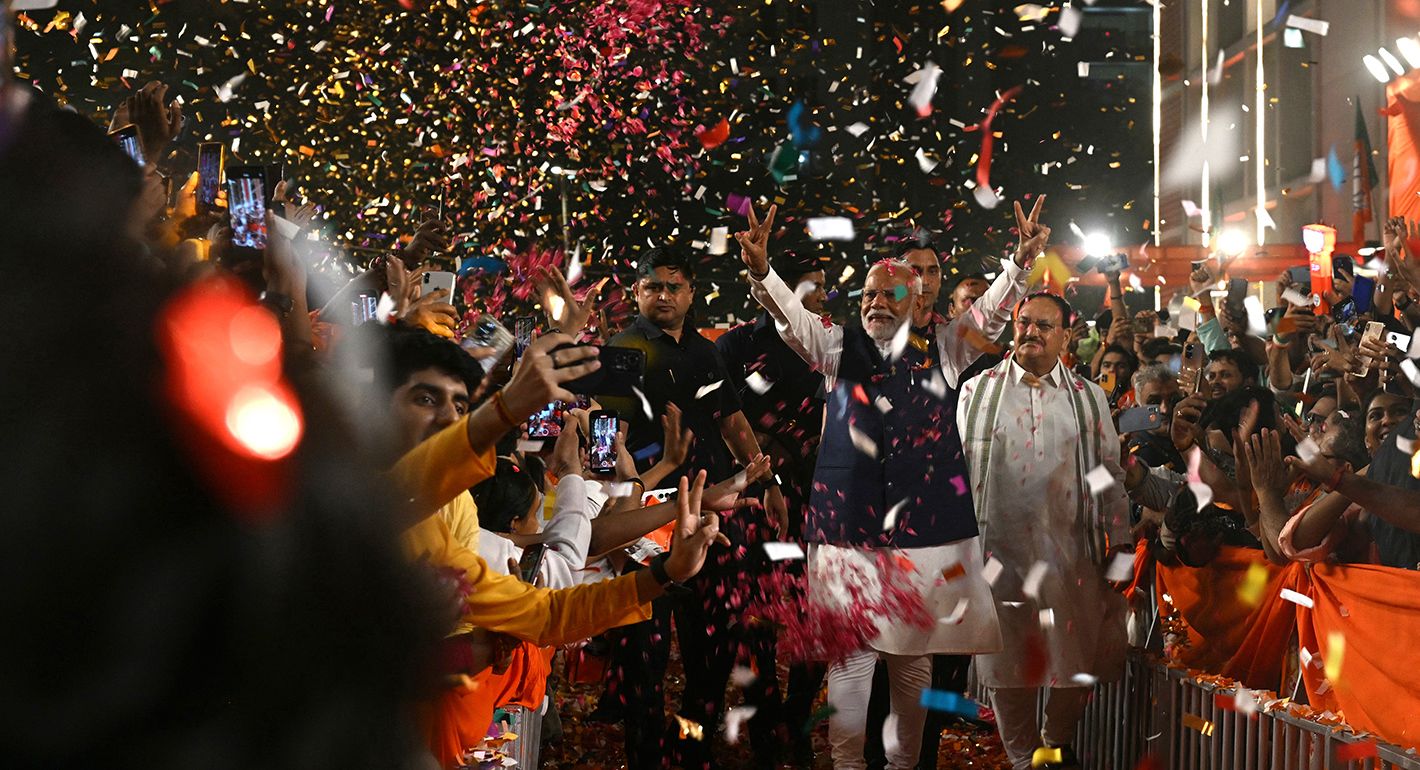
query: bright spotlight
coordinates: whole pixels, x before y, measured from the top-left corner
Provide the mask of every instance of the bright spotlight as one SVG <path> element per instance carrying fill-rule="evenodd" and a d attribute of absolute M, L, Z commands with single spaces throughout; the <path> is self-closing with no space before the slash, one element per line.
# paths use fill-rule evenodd
<path fill-rule="evenodd" d="M 1384 64 L 1374 55 L 1368 54 L 1363 57 L 1363 62 L 1366 68 L 1378 82 L 1383 84 L 1388 83 L 1391 77 Z"/>
<path fill-rule="evenodd" d="M 1115 252 L 1111 239 L 1107 234 L 1100 232 L 1093 232 L 1086 235 L 1083 242 L 1083 248 L 1087 256 L 1096 257 L 1110 256 Z"/>
<path fill-rule="evenodd" d="M 1382 47 L 1378 52 L 1380 57 L 1390 68 L 1396 75 L 1401 75 L 1405 74 L 1406 70 L 1399 61 L 1389 50 Z"/>
<path fill-rule="evenodd" d="M 1395 43 L 1400 54 L 1410 66 L 1412 68 L 1420 68 L 1420 44 L 1412 37 L 1404 37 L 1396 40 Z"/>
<path fill-rule="evenodd" d="M 1242 231 L 1234 229 L 1223 230 L 1218 236 L 1215 245 L 1215 249 L 1222 254 L 1231 257 L 1235 257 L 1243 253 L 1250 245 L 1247 237 Z"/>

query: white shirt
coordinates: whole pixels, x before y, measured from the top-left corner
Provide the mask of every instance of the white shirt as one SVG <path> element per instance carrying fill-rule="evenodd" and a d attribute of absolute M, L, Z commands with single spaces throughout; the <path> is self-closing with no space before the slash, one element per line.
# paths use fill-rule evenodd
<path fill-rule="evenodd" d="M 1009 258 L 1002 261 L 1002 271 L 966 313 L 936 328 L 936 340 L 941 368 L 949 386 L 956 388 L 962 372 L 970 366 L 983 352 L 969 340 L 974 334 L 993 342 L 1005 328 L 1015 304 L 1025 292 L 1025 272 Z M 763 279 L 756 280 L 751 275 L 752 293 L 775 320 L 780 337 L 809 364 L 826 376 L 828 388 L 833 387 L 841 360 L 844 330 L 841 325 L 824 323 L 823 319 L 805 309 L 793 290 L 771 269 Z M 879 351 L 886 357 L 891 342 L 878 342 Z"/>
<path fill-rule="evenodd" d="M 1062 362 L 1038 381 L 1013 360 L 1008 361 L 996 422 L 985 440 L 974 440 L 966 434 L 973 395 L 997 369 L 974 377 L 962 386 L 957 417 L 967 459 L 982 482 L 972 490 L 983 525 L 980 538 L 986 559 L 997 559 L 1004 568 L 992 586 L 1004 643 L 1003 652 L 975 657 L 981 683 L 991 687 L 1080 686 L 1074 678 L 1081 673 L 1103 678 L 1118 672 L 1124 650 L 1124 600 L 1104 581 L 1105 566 L 1090 559 L 1080 501 L 1091 494 L 1079 481 L 1091 468 L 1080 469 L 1077 448 L 1083 438 L 1070 390 L 1079 381 L 1103 418 L 1083 431 L 1098 431 L 1099 463 L 1115 482 L 1103 492 L 1098 509 L 1087 501 L 1084 516 L 1100 516 L 1111 544 L 1128 543 L 1128 506 L 1119 459 L 1119 443 L 1102 388 L 1069 375 Z M 1045 568 L 1034 598 L 1027 595 L 1025 583 L 1037 563 Z M 974 465 L 982 461 L 986 439 L 990 444 L 990 466 L 983 475 Z M 1044 681 L 1029 676 L 1032 665 L 1045 667 Z M 978 419 L 985 420 L 988 406 L 982 403 Z"/>
<path fill-rule="evenodd" d="M 580 583 L 588 552 L 592 518 L 600 511 L 607 498 L 600 484 L 589 483 L 578 475 L 569 473 L 560 479 L 557 487 L 554 517 L 543 527 L 541 540 L 546 549 L 536 580 L 537 585 L 553 589 L 571 587 Z M 478 541 L 478 553 L 496 573 L 509 574 L 508 560 L 521 560 L 522 550 L 504 535 L 483 529 Z"/>

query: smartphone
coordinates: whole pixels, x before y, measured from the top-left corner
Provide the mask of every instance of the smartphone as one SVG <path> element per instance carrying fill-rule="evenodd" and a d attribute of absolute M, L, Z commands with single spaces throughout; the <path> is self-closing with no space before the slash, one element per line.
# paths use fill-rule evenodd
<path fill-rule="evenodd" d="M 1200 390 L 1205 359 L 1205 352 L 1203 346 L 1200 342 L 1190 342 L 1185 344 L 1179 375 L 1180 380 L 1187 380 L 1191 378 L 1192 386 L 1189 392 L 1196 393 Z"/>
<path fill-rule="evenodd" d="M 197 161 L 199 178 L 196 193 L 196 204 L 199 211 L 209 211 L 215 208 L 219 194 L 224 162 L 224 145 L 216 142 L 199 143 Z"/>
<path fill-rule="evenodd" d="M 589 452 L 589 466 L 591 471 L 599 475 L 610 475 L 614 473 L 616 461 L 615 440 L 618 427 L 618 417 L 616 412 L 611 410 L 597 410 L 590 415 L 591 437 L 591 446 Z"/>
<path fill-rule="evenodd" d="M 536 321 L 535 316 L 521 316 L 516 318 L 514 323 L 515 357 L 520 358 L 531 343 Z"/>
<path fill-rule="evenodd" d="M 1148 405 L 1129 409 L 1121 413 L 1118 420 L 1118 433 L 1146 432 L 1158 429 L 1162 424 L 1162 417 L 1161 408 L 1157 405 Z"/>
<path fill-rule="evenodd" d="M 1243 308 L 1245 299 L 1247 295 L 1248 284 L 1246 280 L 1242 278 L 1234 278 L 1230 279 L 1225 302 L 1233 308 L 1240 310 Z"/>
<path fill-rule="evenodd" d="M 546 547 L 544 543 L 534 543 L 525 547 L 519 562 L 519 576 L 522 581 L 530 584 L 534 583 L 539 571 L 545 555 Z"/>
<path fill-rule="evenodd" d="M 441 289 L 446 290 L 446 296 L 444 301 L 452 303 L 454 299 L 454 292 L 456 277 L 454 273 L 441 271 L 425 272 L 422 278 L 421 297 L 426 296 L 434 291 Z"/>
<path fill-rule="evenodd" d="M 1370 311 L 1375 291 L 1376 284 L 1375 280 L 1358 274 L 1353 280 L 1351 297 L 1355 302 L 1356 312 L 1365 313 Z"/>
<path fill-rule="evenodd" d="M 1394 332 L 1387 332 L 1386 337 L 1387 343 L 1394 346 L 1409 356 L 1412 338 L 1410 335 L 1406 335 Z"/>
<path fill-rule="evenodd" d="M 645 353 L 641 349 L 612 346 L 591 346 L 597 348 L 601 365 L 597 370 L 575 380 L 563 384 L 564 388 L 577 393 L 612 396 L 634 396 L 636 390 L 641 390 L 645 366 Z M 554 350 L 575 347 L 569 344 L 560 346 Z"/>
<path fill-rule="evenodd" d="M 226 177 L 228 188 L 228 207 L 234 243 L 238 247 L 250 249 L 265 249 L 267 242 L 265 175 L 263 166 L 234 166 L 227 171 Z"/>
<path fill-rule="evenodd" d="M 1129 259 L 1127 254 L 1120 253 L 1099 257 L 1095 267 L 1101 273 L 1119 273 L 1129 268 Z"/>
<path fill-rule="evenodd" d="M 110 134 L 125 152 L 140 166 L 147 166 L 136 126 L 130 124 L 117 129 Z"/>
<path fill-rule="evenodd" d="M 352 323 L 357 326 L 377 319 L 378 315 L 377 309 L 381 292 L 371 289 L 365 289 L 358 293 L 352 303 Z"/>
<path fill-rule="evenodd" d="M 1383 323 L 1378 321 L 1372 321 L 1367 323 L 1360 342 L 1357 346 L 1357 350 L 1367 342 L 1380 343 L 1385 337 L 1385 327 Z M 1360 368 L 1357 375 L 1363 378 L 1367 376 L 1372 362 L 1371 358 L 1363 355 L 1360 359 Z"/>
<path fill-rule="evenodd" d="M 554 438 L 560 435 L 566 409 L 562 401 L 553 401 L 528 419 L 526 426 L 529 439 L 537 439 Z"/>
<path fill-rule="evenodd" d="M 1311 269 L 1309 265 L 1300 265 L 1292 267 L 1287 270 L 1287 278 L 1290 283 L 1301 286 L 1308 286 L 1310 282 Z"/>

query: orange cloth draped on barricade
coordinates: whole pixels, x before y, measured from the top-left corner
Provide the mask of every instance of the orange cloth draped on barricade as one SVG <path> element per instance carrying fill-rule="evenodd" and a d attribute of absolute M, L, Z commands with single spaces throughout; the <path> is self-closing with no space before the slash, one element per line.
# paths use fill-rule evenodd
<path fill-rule="evenodd" d="M 1310 705 L 1316 710 L 1341 713 L 1351 727 L 1404 747 L 1420 746 L 1420 667 L 1414 650 L 1420 649 L 1420 572 L 1368 565 L 1271 565 L 1257 549 L 1226 548 L 1205 568 L 1154 564 L 1162 613 L 1172 614 L 1169 604 L 1186 625 L 1186 643 L 1173 651 L 1171 658 L 1191 668 L 1235 679 L 1248 687 L 1289 693 L 1293 683 L 1280 681 L 1291 634 L 1296 630 L 1300 647 L 1317 656 L 1302 674 Z M 1267 571 L 1257 606 L 1249 606 L 1239 595 L 1252 564 L 1263 564 Z M 1326 682 L 1324 661 L 1332 654 L 1332 634 L 1342 641 L 1340 676 Z M 1289 589 L 1312 600 L 1312 609 L 1282 598 L 1281 589 Z"/>
<path fill-rule="evenodd" d="M 553 648 L 541 648 L 524 641 L 514 649 L 508 669 L 501 674 L 495 674 L 490 667 L 471 677 L 471 686 L 456 686 L 446 689 L 423 709 L 426 743 L 442 768 L 458 767 L 465 752 L 479 744 L 487 735 L 496 708 L 517 705 L 534 710 L 539 708 L 545 696 L 547 678 L 550 673 Z"/>

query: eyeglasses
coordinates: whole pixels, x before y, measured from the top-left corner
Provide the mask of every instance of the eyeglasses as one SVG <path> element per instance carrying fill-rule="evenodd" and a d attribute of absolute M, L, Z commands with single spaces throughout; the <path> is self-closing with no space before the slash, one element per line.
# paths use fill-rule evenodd
<path fill-rule="evenodd" d="M 1044 333 L 1048 333 L 1059 327 L 1056 323 L 1048 321 L 1034 319 L 1022 316 L 1015 319 L 1015 325 L 1022 330 L 1034 327 L 1040 332 Z"/>
<path fill-rule="evenodd" d="M 686 288 L 688 284 L 677 282 L 672 282 L 642 281 L 640 285 L 640 289 L 643 293 L 654 295 L 665 293 L 672 295 L 676 295 Z"/>
<path fill-rule="evenodd" d="M 864 303 L 871 304 L 880 298 L 890 302 L 899 301 L 906 299 L 909 293 L 908 289 L 904 286 L 899 286 L 889 290 L 864 289 L 862 293 L 862 299 Z"/>

